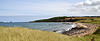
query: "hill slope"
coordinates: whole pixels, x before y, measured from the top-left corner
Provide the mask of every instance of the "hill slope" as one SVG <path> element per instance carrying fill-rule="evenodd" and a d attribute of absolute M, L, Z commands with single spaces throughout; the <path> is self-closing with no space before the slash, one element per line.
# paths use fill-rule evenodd
<path fill-rule="evenodd" d="M 69 17 L 63 16 L 61 17 L 55 17 L 47 19 L 43 19 L 34 21 L 30 21 L 30 23 L 33 22 L 73 22 L 81 20 L 91 19 L 93 17 Z"/>

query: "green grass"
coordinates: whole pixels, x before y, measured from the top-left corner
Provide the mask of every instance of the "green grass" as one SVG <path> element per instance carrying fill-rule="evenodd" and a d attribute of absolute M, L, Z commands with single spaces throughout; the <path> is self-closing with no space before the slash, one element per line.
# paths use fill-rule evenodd
<path fill-rule="evenodd" d="M 36 30 L 32 29 L 25 28 L 15 27 L 2 27 L 1 25 L 0 30 L 0 41 L 87 41 L 88 40 L 89 41 L 90 40 L 90 36 L 76 37 L 69 36 L 57 33 L 53 32 L 49 32 Z"/>
<path fill-rule="evenodd" d="M 81 20 L 75 22 L 78 22 L 83 23 L 87 23 L 96 25 L 100 25 L 100 18 L 91 18 L 93 19 Z"/>

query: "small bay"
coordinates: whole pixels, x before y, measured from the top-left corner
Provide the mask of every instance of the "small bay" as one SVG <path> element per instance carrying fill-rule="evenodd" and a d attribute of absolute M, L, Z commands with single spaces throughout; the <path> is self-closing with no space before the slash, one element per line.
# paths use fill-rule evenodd
<path fill-rule="evenodd" d="M 32 23 L 20 22 L 15 22 L 11 23 L 0 23 L 0 26 L 11 27 L 25 27 L 30 29 L 34 29 L 38 30 L 47 31 L 60 30 L 64 30 L 68 29 L 72 27 L 72 25 L 68 25 L 67 23 L 63 23 L 57 22 L 59 23 L 55 22 L 46 22 L 36 23 Z"/>

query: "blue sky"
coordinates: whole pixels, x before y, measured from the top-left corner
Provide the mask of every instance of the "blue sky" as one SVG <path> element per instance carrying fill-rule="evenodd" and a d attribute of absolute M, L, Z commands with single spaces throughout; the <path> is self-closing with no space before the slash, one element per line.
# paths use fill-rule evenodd
<path fill-rule="evenodd" d="M 89 16 L 100 15 L 99 12 L 100 14 L 100 1 L 98 0 L 0 0 L 0 16 L 30 16 L 34 17 L 35 15 L 35 18 L 39 19 L 42 18 L 47 18 L 57 16 L 86 16 L 84 15 Z M 38 17 L 40 17 L 40 18 L 36 18 Z M 0 19 L 1 21 L 1 17 Z M 3 19 L 2 20 L 3 22 Z"/>
<path fill-rule="evenodd" d="M 70 4 L 75 4 L 84 0 L 0 0 L 0 16 L 32 16 L 45 15 L 52 15 L 50 16 L 55 15 L 53 16 L 58 15 L 66 15 L 67 16 L 66 12 L 68 12 L 66 10 L 67 6 L 72 5 Z M 69 13 L 68 15 L 70 15 Z M 62 14 L 62 12 L 63 12 L 63 13 Z M 65 13 L 64 14 L 64 12 L 65 12 Z"/>

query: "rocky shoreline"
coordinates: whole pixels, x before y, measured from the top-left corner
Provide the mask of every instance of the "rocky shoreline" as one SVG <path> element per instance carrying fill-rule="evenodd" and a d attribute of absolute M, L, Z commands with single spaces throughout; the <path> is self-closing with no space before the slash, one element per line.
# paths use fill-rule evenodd
<path fill-rule="evenodd" d="M 71 29 L 72 30 L 62 32 L 62 34 L 70 36 L 78 36 L 79 37 L 91 34 L 95 32 L 98 27 L 98 26 L 90 24 L 84 23 L 82 23 L 72 22 L 77 25 L 76 27 Z M 55 32 L 56 32 L 56 31 L 55 30 Z"/>
<path fill-rule="evenodd" d="M 90 24 L 84 23 L 79 23 L 73 22 L 78 25 L 76 27 L 71 29 L 71 30 L 63 32 L 61 33 L 69 36 L 79 36 L 77 37 L 88 35 L 94 33 L 98 27 L 98 26 Z"/>

